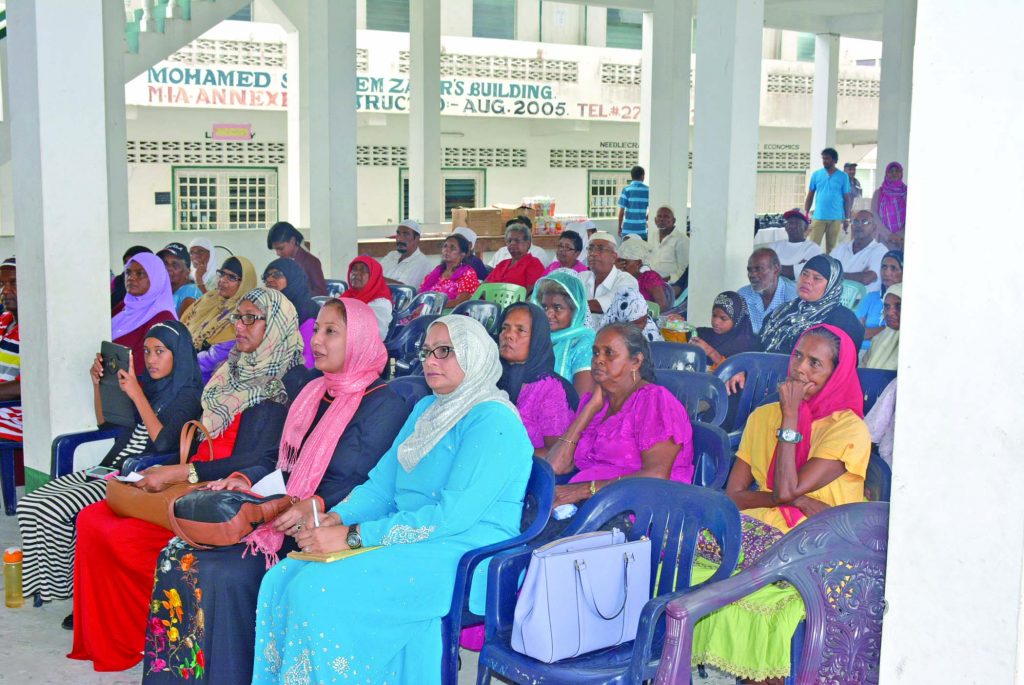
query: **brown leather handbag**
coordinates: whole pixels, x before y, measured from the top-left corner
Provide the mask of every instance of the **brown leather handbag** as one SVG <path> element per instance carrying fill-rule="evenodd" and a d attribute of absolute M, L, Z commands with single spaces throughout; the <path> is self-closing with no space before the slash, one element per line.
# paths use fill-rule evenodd
<path fill-rule="evenodd" d="M 133 484 L 111 479 L 106 482 L 106 497 L 108 505 L 118 516 L 137 518 L 173 531 L 168 518 L 168 507 L 179 497 L 197 488 L 200 484 L 177 483 L 160 492 L 146 492 Z M 206 428 L 200 421 L 193 420 L 186 423 L 182 428 L 179 445 L 180 464 L 187 463 L 191 446 L 197 431 L 201 431 L 208 447 L 212 459 L 214 454 L 212 438 Z"/>
<path fill-rule="evenodd" d="M 273 495 L 265 498 L 249 491 L 221 490 L 195 490 L 179 497 L 168 505 L 167 515 L 171 529 L 177 536 L 195 548 L 206 549 L 235 545 L 265 522 L 271 521 L 293 505 L 299 499 L 286 495 Z"/>

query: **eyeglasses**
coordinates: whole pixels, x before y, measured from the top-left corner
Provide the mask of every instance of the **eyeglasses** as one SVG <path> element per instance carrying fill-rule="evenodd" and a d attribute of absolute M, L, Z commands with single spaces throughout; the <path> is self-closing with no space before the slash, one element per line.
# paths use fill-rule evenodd
<path fill-rule="evenodd" d="M 274 269 L 269 271 L 264 274 L 264 281 L 271 280 L 279 280 L 284 278 L 284 274 L 278 270 Z"/>
<path fill-rule="evenodd" d="M 232 324 L 236 324 L 240 321 L 247 326 L 252 326 L 257 321 L 266 321 L 267 317 L 263 315 L 249 314 L 243 314 L 233 313 L 229 316 L 229 320 Z"/>
<path fill-rule="evenodd" d="M 421 362 L 425 362 L 430 356 L 432 356 L 439 360 L 443 360 L 449 357 L 454 350 L 454 347 L 445 345 L 441 345 L 431 349 L 425 348 L 421 348 L 418 354 L 418 356 Z"/>
<path fill-rule="evenodd" d="M 240 282 L 241 278 L 235 274 L 231 272 L 221 269 L 216 272 L 219 278 L 225 278 L 231 282 Z"/>
<path fill-rule="evenodd" d="M 874 219 L 855 219 L 851 222 L 855 225 L 858 225 L 862 226 L 872 224 Z"/>

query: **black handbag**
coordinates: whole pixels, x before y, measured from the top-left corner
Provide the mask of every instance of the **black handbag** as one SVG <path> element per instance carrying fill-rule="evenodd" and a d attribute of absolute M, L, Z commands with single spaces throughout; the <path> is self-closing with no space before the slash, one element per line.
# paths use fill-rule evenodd
<path fill-rule="evenodd" d="M 168 517 L 172 531 L 189 545 L 201 549 L 235 545 L 261 525 L 272 520 L 296 503 L 298 498 L 282 494 L 263 497 L 249 491 L 199 489 L 188 493 L 171 502 L 168 509 Z"/>

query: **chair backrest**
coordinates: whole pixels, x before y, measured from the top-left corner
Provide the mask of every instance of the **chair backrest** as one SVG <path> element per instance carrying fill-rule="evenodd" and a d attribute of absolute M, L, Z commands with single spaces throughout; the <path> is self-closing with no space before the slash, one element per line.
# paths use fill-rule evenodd
<path fill-rule="evenodd" d="M 398 311 L 394 314 L 394 318 L 399 319 L 409 318 L 418 312 L 419 316 L 428 315 L 441 315 L 447 302 L 447 298 L 443 293 L 433 292 L 423 292 L 416 295 L 403 310 Z"/>
<path fill-rule="evenodd" d="M 867 413 L 890 382 L 897 377 L 896 371 L 877 369 L 859 368 L 857 371 L 858 375 L 864 395 L 864 412 Z"/>
<path fill-rule="evenodd" d="M 866 286 L 858 282 L 847 279 L 843 279 L 841 301 L 842 305 L 852 310 L 856 310 L 859 303 L 867 293 Z"/>
<path fill-rule="evenodd" d="M 661 309 L 659 304 L 653 302 L 647 301 L 648 313 L 656 322 L 659 317 L 661 313 Z"/>
<path fill-rule="evenodd" d="M 665 369 L 704 372 L 707 367 L 707 360 L 705 352 L 699 347 L 693 344 L 662 341 L 650 342 L 652 361 L 656 369 Z"/>
<path fill-rule="evenodd" d="M 408 373 L 409 369 L 419 363 L 418 353 L 426 334 L 427 329 L 432 322 L 437 319 L 438 315 L 422 315 L 401 326 L 397 327 L 393 337 L 385 343 L 389 356 L 394 359 L 403 372 L 401 375 Z"/>
<path fill-rule="evenodd" d="M 497 304 L 503 309 L 513 303 L 526 301 L 526 288 L 514 284 L 502 283 L 482 283 L 474 293 L 471 299 L 476 300 L 483 300 L 493 302 Z"/>
<path fill-rule="evenodd" d="M 869 501 L 876 502 L 890 502 L 891 488 L 892 475 L 891 468 L 888 463 L 884 461 L 875 448 L 872 449 L 864 483 L 865 498 Z"/>
<path fill-rule="evenodd" d="M 404 376 L 390 380 L 387 385 L 405 401 L 410 411 L 420 399 L 432 393 L 423 376 Z"/>
<path fill-rule="evenodd" d="M 329 296 L 314 296 L 311 298 L 321 309 L 327 301 L 332 298 Z"/>
<path fill-rule="evenodd" d="M 454 307 L 451 313 L 469 316 L 480 322 L 492 336 L 496 335 L 498 322 L 503 308 L 496 303 L 483 300 L 468 300 Z"/>
<path fill-rule="evenodd" d="M 716 375 L 725 382 L 737 373 L 745 372 L 747 377 L 742 391 L 730 397 L 728 414 L 721 427 L 730 432 L 741 430 L 745 424 L 752 410 L 757 407 L 765 396 L 776 391 L 778 383 L 788 375 L 789 355 L 754 352 L 745 352 L 728 357 L 716 370 Z"/>
<path fill-rule="evenodd" d="M 719 427 L 725 418 L 728 408 L 728 397 L 724 382 L 712 374 L 689 371 L 679 371 L 667 369 L 657 369 L 655 373 L 655 383 L 666 388 L 683 404 L 691 421 L 702 421 Z"/>
<path fill-rule="evenodd" d="M 725 575 L 730 574 L 738 558 L 741 534 L 739 512 L 735 505 L 724 493 L 710 489 L 659 479 L 638 477 L 621 480 L 604 487 L 580 508 L 565 531 L 564 536 L 600 530 L 606 524 L 624 514 L 631 514 L 635 517 L 626 537 L 632 541 L 646 535 L 651 541 L 651 597 L 690 587 L 691 564 L 700 531 L 707 529 L 718 542 L 722 550 L 722 567 L 726 568 Z M 676 566 L 681 560 L 684 566 Z"/>
<path fill-rule="evenodd" d="M 325 279 L 327 287 L 328 296 L 333 297 L 339 297 L 348 290 L 348 284 L 345 280 L 337 279 Z"/>
<path fill-rule="evenodd" d="M 732 460 L 732 453 L 728 434 L 720 427 L 706 423 L 695 421 L 691 423 L 693 434 L 693 455 L 695 468 L 693 478 L 693 485 L 719 490 L 723 489 L 728 478 Z"/>
<path fill-rule="evenodd" d="M 393 302 L 393 311 L 397 312 L 404 311 L 412 301 L 416 294 L 416 288 L 411 286 L 395 284 L 388 284 L 389 289 L 391 290 Z"/>
<path fill-rule="evenodd" d="M 879 680 L 880 642 L 883 616 L 886 607 L 885 588 L 889 511 L 887 503 L 870 502 L 843 505 L 829 509 L 812 517 L 789 532 L 748 568 L 722 583 L 709 585 L 668 604 L 666 631 L 673 637 L 666 642 L 658 682 L 689 682 L 693 624 L 709 612 L 771 583 L 783 580 L 794 586 L 802 597 L 806 612 L 803 644 L 792 681 L 799 683 L 834 682 L 876 684 Z"/>

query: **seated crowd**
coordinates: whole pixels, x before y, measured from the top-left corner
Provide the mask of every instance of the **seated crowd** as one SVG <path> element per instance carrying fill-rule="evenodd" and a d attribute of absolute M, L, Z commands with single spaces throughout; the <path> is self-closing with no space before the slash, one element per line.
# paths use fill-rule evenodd
<path fill-rule="evenodd" d="M 618 480 L 641 476 L 690 483 L 695 475 L 693 427 L 683 403 L 656 379 L 650 343 L 662 340 L 656 315 L 684 313 L 689 246 L 670 206 L 656 211 L 660 245 L 600 231 L 593 224 L 561 233 L 554 261 L 535 251 L 528 217 L 515 218 L 505 229 L 506 254 L 487 267 L 474 252 L 477 235 L 462 225 L 444 239 L 439 261 L 420 252 L 420 225 L 408 220 L 397 227 L 396 250 L 379 261 L 363 255 L 350 262 L 345 294 L 331 299 L 319 260 L 302 248 L 302 235 L 285 221 L 272 227 L 267 244 L 279 254 L 260 273 L 246 257 L 228 255 L 205 239 L 125 253 L 123 274 L 112 280 L 111 340 L 131 349 L 132 370 L 118 370 L 118 383 L 135 408 L 135 426 L 122 427 L 101 465 L 119 470 L 130 457 L 175 451 L 183 425 L 196 419 L 209 435 L 188 447 L 188 462 L 173 458 L 144 470 L 135 486 L 151 494 L 179 484 L 206 483 L 210 490 L 245 490 L 279 470 L 292 506 L 231 547 L 195 548 L 162 526 L 115 513 L 105 499 L 105 482 L 80 471 L 54 479 L 21 499 L 17 513 L 24 548 L 24 592 L 42 602 L 73 597 L 71 658 L 90 661 L 97 671 L 120 671 L 143 662 L 143 682 L 279 683 L 330 682 L 354 677 L 367 682 L 441 682 L 441 619 L 449 610 L 457 562 L 465 552 L 519 535 L 532 456 L 546 460 L 560 477 L 553 504 L 578 506 Z M 810 222 L 800 209 L 785 213 L 787 242 L 755 250 L 748 261 L 749 285 L 716 296 L 708 325 L 691 337 L 713 368 L 735 354 L 757 351 L 789 355 L 789 371 L 775 401 L 749 415 L 725 491 L 743 513 L 743 568 L 788 531 L 826 508 L 862 500 L 871 442 L 856 368 L 897 368 L 904 253 L 878 243 L 875 215 L 865 209 L 854 214 L 852 238 L 826 254 L 807 238 Z M 749 681 L 779 682 L 789 671 L 789 643 L 804 610 L 791 588 L 772 586 L 697 623 L 693 663 L 714 665 Z M 521 285 L 527 299 L 504 307 L 493 336 L 472 317 L 448 314 L 431 322 L 418 355 L 429 394 L 411 408 L 384 379 L 389 364 L 385 340 L 400 322 L 390 284 L 444 294 L 448 308 L 470 300 L 483 282 Z M 16 262 L 0 263 L 0 400 L 19 398 Z M 332 553 L 363 547 L 378 548 L 335 565 L 288 558 L 289 552 Z M 90 369 L 97 425 L 106 423 L 100 382 L 106 371 L 99 354 Z M 693 582 L 710 578 L 721 559 L 711 543 L 700 548 Z M 483 615 L 486 564 L 475 573 L 468 608 Z M 20 436 L 20 409 L 0 409 L 0 430 Z M 550 518 L 536 543 L 557 539 L 572 518 Z M 867 291 L 856 310 L 843 304 L 846 280 Z M 744 386 L 742 373 L 727 380 L 731 393 Z"/>

